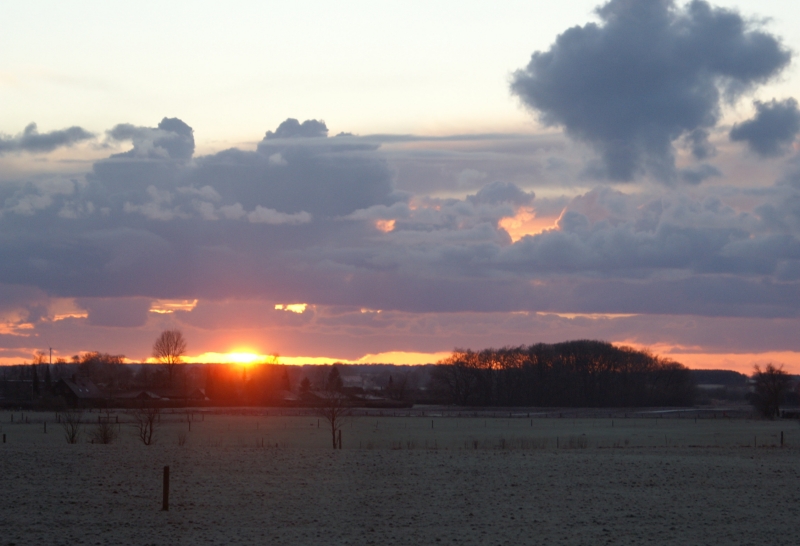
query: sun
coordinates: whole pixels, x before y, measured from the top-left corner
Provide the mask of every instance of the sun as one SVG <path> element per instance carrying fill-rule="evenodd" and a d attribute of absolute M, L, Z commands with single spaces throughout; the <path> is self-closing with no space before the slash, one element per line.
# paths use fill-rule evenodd
<path fill-rule="evenodd" d="M 263 360 L 263 356 L 248 352 L 231 352 L 223 355 L 228 363 L 241 364 L 252 364 L 257 362 Z"/>
<path fill-rule="evenodd" d="M 195 357 L 188 359 L 189 361 L 203 363 L 233 364 L 246 365 L 265 363 L 275 358 L 268 355 L 264 355 L 242 350 L 235 350 L 227 353 L 207 352 Z"/>

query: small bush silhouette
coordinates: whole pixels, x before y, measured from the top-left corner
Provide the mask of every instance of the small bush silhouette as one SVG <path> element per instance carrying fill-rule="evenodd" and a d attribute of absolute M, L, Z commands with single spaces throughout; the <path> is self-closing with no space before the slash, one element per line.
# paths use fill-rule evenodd
<path fill-rule="evenodd" d="M 105 415 L 107 416 L 98 418 L 98 423 L 94 425 L 90 432 L 90 437 L 93 443 L 109 444 L 115 441 L 118 437 L 118 428 L 111 422 L 109 413 Z"/>
<path fill-rule="evenodd" d="M 81 420 L 83 412 L 77 409 L 70 409 L 62 412 L 60 422 L 64 432 L 67 443 L 72 444 L 77 444 L 81 434 Z"/>
<path fill-rule="evenodd" d="M 148 446 L 152 444 L 154 440 L 155 429 L 160 411 L 158 408 L 150 407 L 143 407 L 133 412 L 134 420 L 134 427 L 138 437 L 144 444 Z"/>

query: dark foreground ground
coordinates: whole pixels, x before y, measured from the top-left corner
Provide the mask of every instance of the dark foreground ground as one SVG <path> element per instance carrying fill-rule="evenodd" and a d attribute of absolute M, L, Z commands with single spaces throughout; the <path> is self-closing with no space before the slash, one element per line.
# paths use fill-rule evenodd
<path fill-rule="evenodd" d="M 279 416 L 262 420 L 257 430 L 250 417 L 224 416 L 206 420 L 206 436 L 197 436 L 180 447 L 164 429 L 159 443 L 148 447 L 136 443 L 129 434 L 113 445 L 66 444 L 53 424 L 47 437 L 7 425 L 3 428 L 15 441 L 0 446 L 0 545 L 213 544 L 478 544 L 482 545 L 553 544 L 587 545 L 610 544 L 799 544 L 800 538 L 800 447 L 768 447 L 709 441 L 697 448 L 697 425 L 690 421 L 670 423 L 664 446 L 636 446 L 635 435 L 662 437 L 664 423 L 640 423 L 626 431 L 624 423 L 581 423 L 591 437 L 585 449 L 576 440 L 570 449 L 523 438 L 522 429 L 507 437 L 509 449 L 498 448 L 501 429 L 490 434 L 490 423 L 460 421 L 436 442 L 437 449 L 424 449 L 423 430 L 406 433 L 403 450 L 376 441 L 374 450 L 364 448 L 368 440 L 401 422 L 373 419 L 350 428 L 351 447 L 337 452 L 326 449 L 325 436 L 312 423 L 284 422 Z M 741 421 L 706 425 L 730 435 L 739 431 L 744 439 L 757 428 L 766 439 L 772 437 L 781 424 Z M 161 512 L 161 468 L 171 466 L 171 510 Z M 272 439 L 283 438 L 260 447 L 237 431 L 245 426 Z M 496 440 L 476 444 L 483 434 Z M 538 432 L 554 433 L 546 422 Z M 200 434 L 203 425 L 196 423 L 192 434 Z M 614 440 L 603 446 L 603 434 Z M 437 420 L 440 430 L 449 424 Z"/>

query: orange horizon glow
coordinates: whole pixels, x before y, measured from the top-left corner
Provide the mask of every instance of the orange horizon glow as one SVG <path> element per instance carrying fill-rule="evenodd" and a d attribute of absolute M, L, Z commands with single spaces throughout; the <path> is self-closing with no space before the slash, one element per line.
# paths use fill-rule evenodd
<path fill-rule="evenodd" d="M 756 364 L 763 368 L 769 363 L 781 367 L 790 374 L 800 374 L 800 352 L 788 351 L 773 351 L 757 353 L 720 353 L 702 352 L 699 347 L 687 347 L 664 344 L 645 345 L 628 341 L 611 342 L 616 346 L 626 346 L 639 350 L 646 350 L 659 357 L 673 360 L 686 366 L 691 369 L 725 369 L 751 375 Z M 380 353 L 368 354 L 356 359 L 351 359 L 320 356 L 281 356 L 264 354 L 244 349 L 224 353 L 208 352 L 184 357 L 184 362 L 190 364 L 232 364 L 245 366 L 272 363 L 294 366 L 300 365 L 369 364 L 420 365 L 434 363 L 450 356 L 453 352 L 445 351 L 429 353 L 421 352 L 392 351 Z M 0 357 L 0 366 L 25 364 L 32 362 L 34 354 L 32 350 L 29 358 L 9 357 Z M 156 363 L 152 358 L 141 360 L 125 358 L 124 362 L 133 364 L 141 362 Z M 53 353 L 53 361 L 64 355 Z"/>
<path fill-rule="evenodd" d="M 665 344 L 644 345 L 634 342 L 625 341 L 611 343 L 616 346 L 626 346 L 639 350 L 646 350 L 657 356 L 675 361 L 691 369 L 705 370 L 714 369 L 732 370 L 748 375 L 752 374 L 756 365 L 764 368 L 768 363 L 782 368 L 790 374 L 800 374 L 800 352 L 790 351 L 770 351 L 758 353 L 717 353 L 703 352 L 700 347 L 689 347 Z"/>

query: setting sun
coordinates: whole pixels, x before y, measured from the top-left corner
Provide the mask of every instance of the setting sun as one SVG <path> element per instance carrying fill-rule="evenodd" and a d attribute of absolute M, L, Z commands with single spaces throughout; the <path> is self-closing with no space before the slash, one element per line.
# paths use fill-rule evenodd
<path fill-rule="evenodd" d="M 206 352 L 194 357 L 189 357 L 185 360 L 192 363 L 238 364 L 247 365 L 251 364 L 277 362 L 277 355 L 262 355 L 251 352 L 239 351 L 227 352 L 229 353 Z"/>

